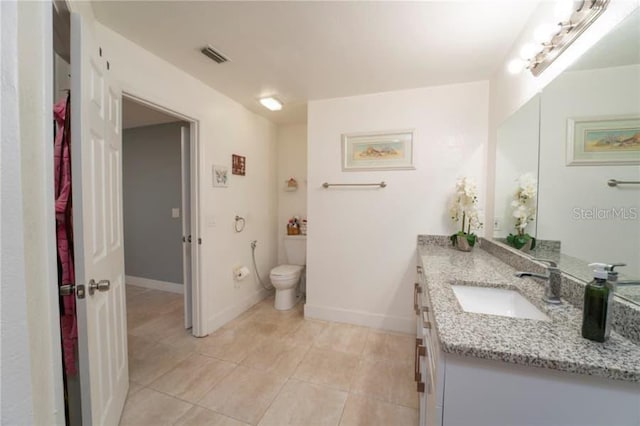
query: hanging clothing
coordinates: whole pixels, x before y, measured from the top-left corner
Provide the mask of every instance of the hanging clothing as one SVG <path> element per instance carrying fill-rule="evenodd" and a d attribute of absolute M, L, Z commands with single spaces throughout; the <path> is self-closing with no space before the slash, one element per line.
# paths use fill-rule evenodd
<path fill-rule="evenodd" d="M 56 230 L 58 262 L 59 270 L 59 285 L 75 284 L 72 217 L 71 176 L 71 158 L 70 145 L 71 141 L 70 122 L 70 95 L 54 104 L 54 113 L 57 129 L 54 145 L 54 165 Z M 75 356 L 77 340 L 77 329 L 75 295 L 62 296 L 61 311 L 61 328 L 64 364 L 66 373 L 73 376 L 77 373 L 76 369 Z"/>

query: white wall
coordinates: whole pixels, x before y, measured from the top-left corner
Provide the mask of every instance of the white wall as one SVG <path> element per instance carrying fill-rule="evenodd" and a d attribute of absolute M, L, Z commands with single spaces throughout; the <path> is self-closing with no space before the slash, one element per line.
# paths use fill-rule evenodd
<path fill-rule="evenodd" d="M 277 164 L 278 220 L 278 264 L 286 263 L 286 254 L 284 250 L 284 236 L 287 232 L 286 227 L 287 222 L 292 216 L 297 215 L 304 219 L 307 215 L 307 124 L 280 125 L 277 130 Z M 284 190 L 285 181 L 293 176 L 299 183 L 297 191 L 289 192 Z"/>
<path fill-rule="evenodd" d="M 1 424 L 31 424 L 34 419 L 31 376 L 31 364 L 28 317 L 26 304 L 23 217 L 21 170 L 21 147 L 19 119 L 19 101 L 18 26 L 18 8 L 16 2 L 1 2 L 0 7 L 0 24 L 2 28 L 0 66 L 2 73 L 0 99 L 0 186 L 1 192 L 0 287 L 1 291 L 0 324 L 1 347 L 0 420 Z"/>
<path fill-rule="evenodd" d="M 510 60 L 517 57 L 520 49 L 524 44 L 533 40 L 533 33 L 539 24 L 553 22 L 555 1 L 543 1 L 534 12 L 503 61 L 496 69 L 490 81 L 489 146 L 487 160 L 487 188 L 494 188 L 495 182 L 495 158 L 497 135 L 497 129 L 505 120 L 554 79 L 634 10 L 638 7 L 640 0 L 613 0 L 600 17 L 539 76 L 535 77 L 526 70 L 516 75 L 508 74 L 507 65 Z M 493 231 L 494 205 L 494 190 L 489 190 L 486 198 L 487 235 L 492 235 Z"/>
<path fill-rule="evenodd" d="M 495 201 L 495 219 L 500 224 L 494 230 L 493 237 L 505 237 L 511 233 L 515 233 L 515 224 L 516 220 L 513 216 L 513 209 L 511 205 L 518 186 L 518 180 L 524 173 L 532 173 L 534 177 L 538 175 L 538 165 L 540 96 L 536 96 L 521 108 L 499 127 L 497 134 Z M 529 223 L 525 231 L 535 237 L 537 222 Z"/>
<path fill-rule="evenodd" d="M 613 219 L 605 220 L 579 220 L 574 217 L 573 208 L 593 209 L 636 208 L 640 214 L 640 192 L 634 188 L 611 188 L 606 185 L 607 180 L 614 178 L 620 180 L 640 180 L 640 166 L 566 166 L 567 118 L 626 115 L 640 116 L 640 65 L 627 66 L 592 70 L 566 72 L 551 83 L 542 93 L 540 155 L 540 189 L 538 223 L 539 238 L 561 240 L 563 252 L 588 262 L 622 262 L 628 265 L 620 272 L 635 277 L 640 277 L 640 217 L 630 220 Z"/>
<path fill-rule="evenodd" d="M 448 215 L 448 203 L 458 177 L 465 175 L 478 179 L 480 199 L 484 200 L 484 161 L 486 154 L 488 103 L 488 82 L 475 82 L 465 84 L 442 86 L 310 102 L 308 112 L 308 212 L 310 223 L 308 239 L 307 302 L 304 313 L 310 317 L 341 321 L 400 331 L 411 332 L 415 326 L 412 309 L 412 295 L 416 261 L 416 235 L 421 234 L 447 234 L 455 232 Z M 415 170 L 368 172 L 341 172 L 341 133 L 404 129 L 415 128 L 414 153 Z M 383 189 L 322 189 L 321 182 L 378 182 L 382 180 L 389 185 Z"/>
<path fill-rule="evenodd" d="M 127 277 L 144 278 L 169 284 L 168 288 L 182 291 L 183 277 L 183 238 L 182 222 L 183 218 L 182 205 L 182 160 L 181 156 L 182 128 L 188 129 L 188 124 L 181 122 L 172 122 L 125 129 L 122 133 L 123 224 L 124 240 L 125 270 Z M 173 217 L 172 210 L 177 208 L 179 212 L 178 217 Z M 123 115 L 127 114 L 126 106 L 123 110 Z M 136 284 L 130 280 L 127 284 Z"/>
<path fill-rule="evenodd" d="M 43 2 L 3 2 L 0 8 L 2 12 L 2 143 L 2 306 L 2 424 L 64 424 L 64 412 L 62 386 L 62 373 L 56 277 L 53 188 L 52 106 L 53 99 L 50 85 L 52 81 L 51 4 Z"/>
<path fill-rule="evenodd" d="M 261 298 L 264 294 L 254 275 L 236 287 L 233 278 L 233 267 L 237 265 L 251 265 L 250 240 L 258 240 L 262 249 L 258 257 L 258 267 L 264 276 L 277 262 L 276 126 L 186 73 L 98 23 L 96 23 L 97 38 L 111 64 L 115 79 L 120 82 L 123 91 L 199 120 L 200 160 L 200 182 L 201 257 L 202 307 L 206 323 L 204 333 L 212 332 Z M 212 188 L 212 164 L 227 165 L 231 171 L 231 154 L 247 156 L 246 176 L 231 175 L 229 186 L 225 188 Z M 234 232 L 234 218 L 236 214 L 246 218 L 246 229 L 240 233 Z"/>

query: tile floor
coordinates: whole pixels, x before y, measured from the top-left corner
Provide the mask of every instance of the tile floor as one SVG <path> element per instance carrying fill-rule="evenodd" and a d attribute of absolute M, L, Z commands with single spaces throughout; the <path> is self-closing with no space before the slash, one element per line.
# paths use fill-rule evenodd
<path fill-rule="evenodd" d="M 194 339 L 183 327 L 182 295 L 146 289 L 127 285 L 130 389 L 120 425 L 214 425 L 218 426 L 263 425 L 283 426 L 288 425 L 311 426 L 319 425 L 414 426 L 418 423 L 418 401 L 413 380 L 413 336 L 387 333 L 362 327 L 303 319 L 302 303 L 290 311 L 280 312 L 273 309 L 273 298 L 266 299 L 208 337 Z"/>

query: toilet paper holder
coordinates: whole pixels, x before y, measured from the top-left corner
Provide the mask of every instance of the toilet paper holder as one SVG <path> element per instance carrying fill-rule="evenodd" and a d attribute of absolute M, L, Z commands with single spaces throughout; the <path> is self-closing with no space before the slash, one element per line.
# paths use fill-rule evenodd
<path fill-rule="evenodd" d="M 237 281 L 241 281 L 245 279 L 246 277 L 250 275 L 250 271 L 248 267 L 244 266 L 240 266 L 234 269 L 234 279 Z"/>

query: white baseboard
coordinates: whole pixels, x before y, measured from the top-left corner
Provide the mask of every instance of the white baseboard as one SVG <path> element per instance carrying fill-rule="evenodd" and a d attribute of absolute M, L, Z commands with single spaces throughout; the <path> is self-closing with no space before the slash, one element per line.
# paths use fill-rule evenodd
<path fill-rule="evenodd" d="M 316 319 L 328 321 L 345 323 L 390 331 L 414 334 L 416 327 L 414 318 L 399 317 L 386 315 L 376 314 L 362 311 L 350 310 L 320 306 L 314 306 L 307 303 L 304 308 L 304 312 L 305 318 Z"/>
<path fill-rule="evenodd" d="M 229 322 L 247 310 L 252 306 L 261 301 L 271 293 L 264 289 L 260 289 L 234 306 L 229 307 L 209 318 L 207 322 L 207 329 L 208 333 L 211 333 Z"/>
<path fill-rule="evenodd" d="M 162 281 L 139 277 L 129 276 L 127 275 L 125 278 L 125 284 L 132 285 L 151 289 L 183 294 L 184 292 L 184 286 L 181 284 Z"/>

